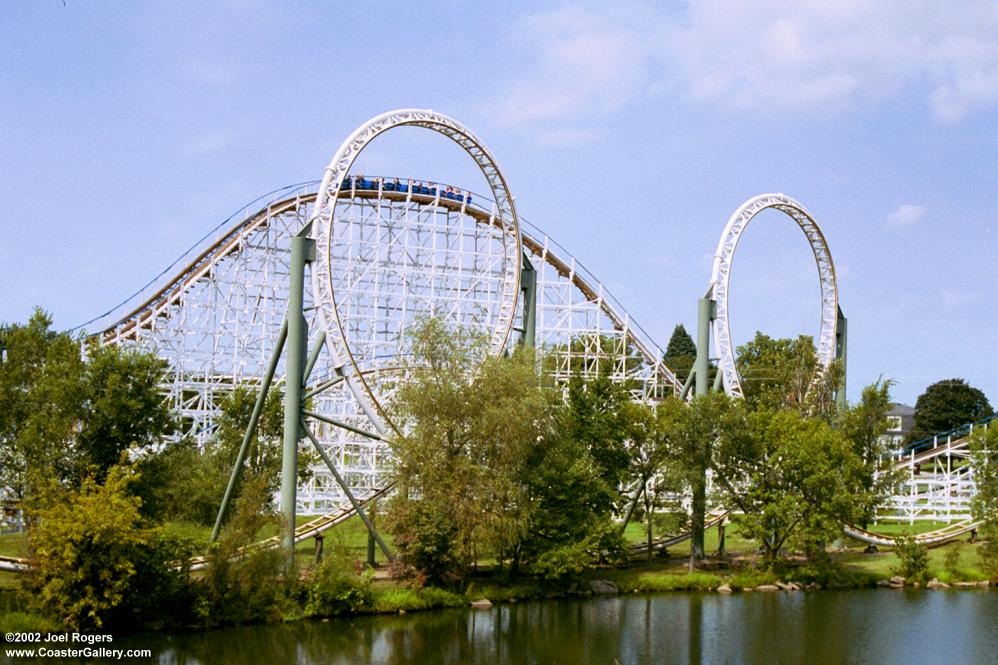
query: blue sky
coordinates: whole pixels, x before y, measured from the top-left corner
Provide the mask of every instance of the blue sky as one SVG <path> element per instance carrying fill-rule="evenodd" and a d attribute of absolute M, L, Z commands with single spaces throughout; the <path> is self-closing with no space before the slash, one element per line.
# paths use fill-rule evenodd
<path fill-rule="evenodd" d="M 135 3 L 44 0 L 4 5 L 0 12 L 0 198 L 7 208 L 0 224 L 0 321 L 24 320 L 36 304 L 53 312 L 58 326 L 70 327 L 108 309 L 152 277 L 229 214 L 262 193 L 286 184 L 317 178 L 342 139 L 366 118 L 396 107 L 429 107 L 455 117 L 475 130 L 499 158 L 522 215 L 545 230 L 591 269 L 659 343 L 665 345 L 676 322 L 695 327 L 696 300 L 707 288 L 712 253 L 728 217 L 746 198 L 771 190 L 801 200 L 825 231 L 839 274 L 840 300 L 850 323 L 850 396 L 881 375 L 896 380 L 895 398 L 911 403 L 929 382 L 963 376 L 998 402 L 998 316 L 991 304 L 998 277 L 994 256 L 998 208 L 998 4 L 992 2 L 865 2 L 858 0 L 662 3 L 321 3 L 293 2 Z M 754 220 L 736 254 L 731 290 L 733 335 L 739 344 L 759 329 L 781 336 L 816 332 L 819 310 L 817 275 L 803 234 L 783 215 L 766 213 Z M 483 179 L 446 139 L 415 129 L 386 136 L 362 155 L 363 172 L 412 175 L 482 191 Z"/>

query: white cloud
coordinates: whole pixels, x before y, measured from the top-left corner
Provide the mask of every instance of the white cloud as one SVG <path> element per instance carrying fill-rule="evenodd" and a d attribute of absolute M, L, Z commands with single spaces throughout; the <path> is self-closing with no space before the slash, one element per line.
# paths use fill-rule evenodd
<path fill-rule="evenodd" d="M 897 210 L 891 213 L 887 217 L 887 224 L 890 226 L 908 226 L 922 219 L 927 209 L 925 206 L 905 204 L 900 206 Z"/>
<path fill-rule="evenodd" d="M 508 127 L 557 121 L 580 114 L 613 112 L 626 104 L 642 91 L 651 88 L 648 76 L 651 55 L 658 49 L 655 37 L 661 23 L 644 21 L 642 17 L 649 15 L 640 5 L 614 5 L 612 11 L 569 7 L 542 11 L 529 17 L 516 29 L 517 36 L 510 48 L 525 52 L 527 62 L 520 75 L 506 82 L 496 107 L 500 122 Z M 560 127 L 561 136 L 550 135 L 552 142 L 559 143 L 571 135 L 580 140 L 592 139 L 592 131 L 572 127 Z"/>
<path fill-rule="evenodd" d="M 827 105 L 843 107 L 892 95 L 907 87 L 919 88 L 936 118 L 946 122 L 958 120 L 974 107 L 998 103 L 998 10 L 992 2 L 947 3 L 931 1 L 882 2 L 813 0 L 805 2 L 790 0 L 744 3 L 709 0 L 691 6 L 688 26 L 675 34 L 675 53 L 683 64 L 683 74 L 694 98 L 732 101 L 741 106 L 764 108 L 773 104 L 812 107 Z"/>
<path fill-rule="evenodd" d="M 913 93 L 940 122 L 957 122 L 975 110 L 998 105 L 998 4 L 979 0 L 952 3 L 935 0 L 876 2 L 864 0 L 701 0 L 669 14 L 652 4 L 574 6 L 538 12 L 516 27 L 515 46 L 528 61 L 504 87 L 497 108 L 505 125 L 535 124 L 609 113 L 633 101 L 643 91 L 677 87 L 691 102 L 765 113 L 772 110 L 841 111 L 905 93 Z"/>

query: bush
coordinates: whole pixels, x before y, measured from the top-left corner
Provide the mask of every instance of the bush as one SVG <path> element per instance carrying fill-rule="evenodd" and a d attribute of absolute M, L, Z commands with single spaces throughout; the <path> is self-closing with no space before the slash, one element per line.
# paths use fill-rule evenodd
<path fill-rule="evenodd" d="M 926 582 L 929 576 L 928 563 L 928 551 L 926 547 L 918 543 L 913 536 L 905 535 L 895 538 L 894 552 L 898 558 L 898 566 L 892 571 L 909 581 L 916 582 Z"/>
<path fill-rule="evenodd" d="M 981 568 L 990 580 L 998 578 L 998 533 L 994 533 L 995 529 L 991 527 L 984 535 L 989 539 L 978 547 L 978 553 Z"/>
<path fill-rule="evenodd" d="M 425 500 L 408 500 L 396 495 L 391 501 L 386 519 L 387 530 L 392 536 L 398 552 L 398 563 L 394 568 L 399 575 L 416 575 L 420 581 L 451 586 L 460 581 L 470 562 L 462 556 L 457 547 L 458 528 L 454 520 L 452 507 L 444 503 Z"/>
<path fill-rule="evenodd" d="M 556 580 L 571 576 L 577 575 L 591 565 L 592 557 L 588 551 L 590 544 L 587 540 L 553 547 L 539 554 L 531 565 L 531 570 L 538 575 L 547 580 Z"/>
<path fill-rule="evenodd" d="M 277 523 L 277 517 L 263 510 L 270 500 L 266 481 L 260 478 L 252 478 L 246 482 L 242 495 L 236 501 L 232 519 L 219 541 L 209 553 L 199 610 L 200 619 L 208 625 L 235 624 L 279 620 L 296 611 L 295 597 L 300 593 L 296 571 L 285 571 L 284 551 L 276 548 L 254 550 L 248 547 L 255 541 L 262 528 Z"/>
<path fill-rule="evenodd" d="M 343 548 L 337 547 L 331 553 L 317 568 L 308 587 L 308 598 L 305 608 L 305 616 L 334 616 L 342 614 L 370 611 L 373 605 L 373 596 L 371 588 L 373 577 L 373 571 L 369 569 L 359 573 L 355 562 Z"/>
<path fill-rule="evenodd" d="M 960 559 L 960 544 L 953 544 L 946 548 L 943 560 L 944 568 L 946 572 L 953 576 L 957 575 Z"/>
<path fill-rule="evenodd" d="M 91 631 L 101 629 L 130 629 L 171 616 L 184 616 L 193 597 L 186 568 L 175 565 L 190 555 L 189 546 L 165 535 L 158 529 L 144 527 L 140 513 L 141 500 L 129 494 L 129 485 L 138 477 L 130 467 L 116 466 L 111 468 L 103 484 L 87 477 L 79 488 L 49 503 L 38 511 L 35 525 L 29 532 L 29 544 L 35 566 L 24 581 L 32 607 L 75 631 Z"/>

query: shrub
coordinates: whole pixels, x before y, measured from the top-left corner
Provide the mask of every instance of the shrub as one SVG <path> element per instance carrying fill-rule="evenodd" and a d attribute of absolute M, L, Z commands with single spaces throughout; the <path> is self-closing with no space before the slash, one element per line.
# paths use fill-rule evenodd
<path fill-rule="evenodd" d="M 390 502 L 386 522 L 387 530 L 392 536 L 399 555 L 397 564 L 393 569 L 394 574 L 418 576 L 422 582 L 450 585 L 460 581 L 462 573 L 466 571 L 470 562 L 459 552 L 457 545 L 458 528 L 453 518 L 452 506 L 424 499 L 416 501 L 396 497 Z"/>
<path fill-rule="evenodd" d="M 998 533 L 993 533 L 994 529 L 989 529 L 990 533 L 986 533 L 987 540 L 978 548 L 978 553 L 980 560 L 980 564 L 982 569 L 989 579 L 993 579 L 998 578 Z"/>
<path fill-rule="evenodd" d="M 957 543 L 946 548 L 943 560 L 944 569 L 951 575 L 955 576 L 958 572 L 958 568 L 960 560 L 960 547 Z"/>
<path fill-rule="evenodd" d="M 232 519 L 218 542 L 209 552 L 207 569 L 204 577 L 199 615 L 207 625 L 230 624 L 280 620 L 295 611 L 294 599 L 299 590 L 296 571 L 285 571 L 284 551 L 279 549 L 255 549 L 249 548 L 265 525 L 276 525 L 277 517 L 263 510 L 270 500 L 266 481 L 260 478 L 252 478 L 246 481 L 242 494 L 236 502 Z"/>
<path fill-rule="evenodd" d="M 308 598 L 305 608 L 306 616 L 332 616 L 348 613 L 357 613 L 370 610 L 373 605 L 373 596 L 371 588 L 373 577 L 373 571 L 368 569 L 358 574 L 356 563 L 343 548 L 334 548 L 330 554 L 315 571 L 308 589 Z"/>
<path fill-rule="evenodd" d="M 189 555 L 189 546 L 165 535 L 158 529 L 144 527 L 140 513 L 141 500 L 129 494 L 129 485 L 138 477 L 130 467 L 116 466 L 111 468 L 103 484 L 87 477 L 78 490 L 71 491 L 39 509 L 36 522 L 28 535 L 35 566 L 32 572 L 25 580 L 32 607 L 75 631 L 134 628 L 150 622 L 161 622 L 161 618 L 186 614 L 193 597 L 186 568 L 174 565 Z"/>
<path fill-rule="evenodd" d="M 929 577 L 928 564 L 928 549 L 923 545 L 918 543 L 913 536 L 906 535 L 895 537 L 894 551 L 898 559 L 898 566 L 892 571 L 908 580 L 915 582 L 925 582 Z"/>
<path fill-rule="evenodd" d="M 536 559 L 531 565 L 531 570 L 543 578 L 549 580 L 556 580 L 571 575 L 577 575 L 591 565 L 592 557 L 588 551 L 590 544 L 587 540 L 553 547 L 539 554 Z"/>

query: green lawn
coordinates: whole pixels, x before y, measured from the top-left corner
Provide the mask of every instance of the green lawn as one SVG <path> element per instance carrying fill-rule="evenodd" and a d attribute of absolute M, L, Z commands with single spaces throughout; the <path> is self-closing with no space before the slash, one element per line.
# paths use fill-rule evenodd
<path fill-rule="evenodd" d="M 986 579 L 977 554 L 978 545 L 964 537 L 958 541 L 929 550 L 929 565 L 933 575 L 945 581 Z M 623 575 L 630 580 L 628 584 L 654 589 L 683 588 L 696 580 L 661 580 L 661 576 L 687 575 L 685 560 L 689 557 L 690 545 L 687 541 L 668 549 L 667 556 L 656 555 L 652 562 L 640 562 Z M 832 555 L 849 571 L 875 574 L 881 577 L 890 576 L 898 560 L 888 547 L 877 552 L 864 553 L 865 544 L 846 538 L 847 550 Z M 367 560 L 367 531 L 359 517 L 355 516 L 325 532 L 324 550 L 336 547 L 347 548 L 356 560 Z M 726 528 L 726 552 L 744 569 L 758 554 L 758 544 L 740 535 L 737 517 Z M 175 522 L 166 525 L 167 531 L 175 535 L 191 538 L 202 548 L 206 548 L 211 528 L 189 523 Z M 920 533 L 946 526 L 940 523 L 922 522 L 914 525 L 885 523 L 871 526 L 869 530 L 889 536 L 901 533 Z M 24 534 L 0 535 L 0 555 L 23 556 L 25 552 Z M 310 567 L 314 556 L 315 540 L 310 538 L 295 547 L 300 563 L 305 569 Z M 630 522 L 623 535 L 628 542 L 643 542 L 645 538 L 645 524 Z M 708 530 L 705 537 L 705 547 L 709 558 L 717 552 L 718 532 L 715 527 Z M 0 589 L 16 586 L 17 574 L 0 572 Z M 959 552 L 955 565 L 946 570 L 946 552 L 953 549 Z M 258 537 L 265 538 L 276 533 L 275 527 L 269 527 Z M 385 562 L 385 556 L 377 549 L 375 558 L 380 564 Z M 315 518 L 299 516 L 297 522 L 301 525 Z M 391 548 L 390 536 L 382 534 Z M 664 518 L 662 526 L 668 526 L 670 519 Z M 656 537 L 666 532 L 656 530 Z"/>
<path fill-rule="evenodd" d="M 932 531 L 945 527 L 948 524 L 944 522 L 926 521 L 917 521 L 912 524 L 905 522 L 896 523 L 884 522 L 868 525 L 866 530 L 876 533 L 891 536 L 903 534 L 908 534 L 915 535 Z"/>
<path fill-rule="evenodd" d="M 0 535 L 0 556 L 11 556 L 18 557 L 25 556 L 26 539 L 23 533 L 12 533 L 8 534 Z"/>

